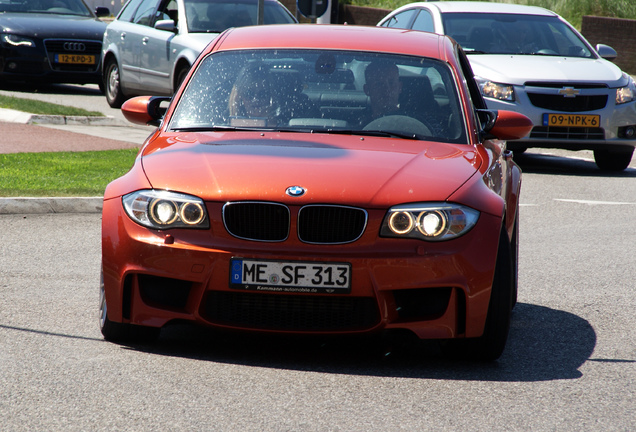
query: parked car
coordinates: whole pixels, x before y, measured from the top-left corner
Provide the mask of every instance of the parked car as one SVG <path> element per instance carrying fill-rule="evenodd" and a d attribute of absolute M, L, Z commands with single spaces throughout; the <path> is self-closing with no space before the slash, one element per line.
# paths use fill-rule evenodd
<path fill-rule="evenodd" d="M 144 144 L 130 172 L 107 186 L 103 203 L 100 326 L 106 340 L 157 336 L 160 328 L 173 322 L 191 322 L 223 329 L 310 335 L 357 334 L 408 329 L 420 338 L 444 340 L 444 350 L 495 360 L 504 348 L 516 295 L 517 225 L 521 174 L 503 140 L 524 136 L 532 125 L 528 118 L 515 112 L 486 110 L 464 53 L 451 38 L 434 34 L 358 26 L 279 25 L 229 29 L 205 49 L 168 106 L 169 97 L 141 96 L 126 101 L 121 109 L 130 122 L 160 125 Z M 393 96 L 400 94 L 400 107 Z"/>
<path fill-rule="evenodd" d="M 599 43 L 595 49 L 565 20 L 553 12 L 538 7 L 482 2 L 430 2 L 405 5 L 389 14 L 379 22 L 379 26 L 420 30 L 449 35 L 462 45 L 469 58 L 478 82 L 489 108 L 512 110 L 526 115 L 535 123 L 531 133 L 511 146 L 515 151 L 524 151 L 529 147 L 559 148 L 573 150 L 593 150 L 597 165 L 603 170 L 620 171 L 629 166 L 636 143 L 636 109 L 634 80 L 611 61 L 618 55 L 611 47 Z"/>
<path fill-rule="evenodd" d="M 111 107 L 119 107 L 129 97 L 142 94 L 159 95 L 172 95 L 184 78 L 200 52 L 226 28 L 258 24 L 258 1 L 251 0 L 130 0 L 121 11 L 117 18 L 108 27 L 104 35 L 103 46 L 103 77 L 107 101 Z M 262 20 L 263 24 L 276 24 L 297 23 L 296 18 L 277 0 L 265 0 Z"/>
<path fill-rule="evenodd" d="M 94 14 L 82 0 L 26 1 L 0 0 L 0 81 L 20 81 L 34 83 L 101 83 L 100 60 L 101 46 L 106 24 L 97 18 L 110 15 L 108 8 L 98 7 Z"/>

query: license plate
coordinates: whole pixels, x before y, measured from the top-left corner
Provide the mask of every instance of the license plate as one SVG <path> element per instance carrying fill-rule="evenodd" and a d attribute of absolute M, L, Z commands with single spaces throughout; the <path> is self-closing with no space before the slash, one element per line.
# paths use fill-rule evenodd
<path fill-rule="evenodd" d="M 55 60 L 57 63 L 72 64 L 95 64 L 95 56 L 91 55 L 81 55 L 55 54 Z"/>
<path fill-rule="evenodd" d="M 558 114 L 543 114 L 543 126 L 562 127 L 599 127 L 600 123 L 600 115 Z"/>
<path fill-rule="evenodd" d="M 237 258 L 232 258 L 230 264 L 230 287 L 236 289 L 281 292 L 330 293 L 345 294 L 350 293 L 351 285 L 351 267 L 350 263 L 305 262 L 295 261 L 287 262 L 264 260 L 256 260 Z"/>

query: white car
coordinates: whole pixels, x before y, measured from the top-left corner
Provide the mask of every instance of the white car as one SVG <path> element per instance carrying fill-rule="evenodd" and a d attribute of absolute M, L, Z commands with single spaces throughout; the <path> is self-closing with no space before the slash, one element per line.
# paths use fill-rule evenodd
<path fill-rule="evenodd" d="M 449 35 L 459 42 L 468 56 L 476 79 L 490 109 L 512 110 L 525 114 L 533 121 L 534 126 L 529 135 L 508 146 L 521 153 L 530 147 L 557 148 L 572 150 L 593 150 L 598 168 L 619 172 L 629 166 L 636 143 L 636 90 L 634 80 L 611 62 L 617 54 L 611 47 L 600 44 L 594 48 L 568 22 L 553 12 L 538 7 L 482 2 L 421 2 L 406 5 L 392 12 L 379 22 L 378 26 L 403 28 Z"/>
<path fill-rule="evenodd" d="M 108 25 L 104 34 L 102 55 L 103 75 L 106 98 L 110 106 L 118 109 L 127 98 L 137 95 L 171 96 L 185 77 L 200 52 L 225 29 L 258 24 L 258 0 L 130 0 L 120 12 L 117 18 Z M 297 23 L 295 17 L 277 0 L 264 0 L 261 20 L 262 24 L 278 24 Z"/>

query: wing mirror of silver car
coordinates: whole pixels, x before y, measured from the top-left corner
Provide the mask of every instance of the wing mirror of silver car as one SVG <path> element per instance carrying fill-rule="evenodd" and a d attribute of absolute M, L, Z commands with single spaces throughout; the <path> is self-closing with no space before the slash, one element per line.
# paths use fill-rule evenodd
<path fill-rule="evenodd" d="M 177 32 L 177 28 L 174 20 L 169 19 L 167 20 L 160 20 L 155 23 L 154 27 L 155 29 L 167 31 L 176 33 Z"/>
<path fill-rule="evenodd" d="M 596 50 L 601 58 L 611 61 L 615 60 L 617 56 L 617 52 L 611 47 L 607 45 L 603 44 L 597 44 L 596 46 Z"/>

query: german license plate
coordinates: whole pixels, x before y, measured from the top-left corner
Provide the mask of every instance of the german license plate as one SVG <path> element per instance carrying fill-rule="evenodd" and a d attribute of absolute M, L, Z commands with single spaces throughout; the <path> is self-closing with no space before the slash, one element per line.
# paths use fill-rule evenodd
<path fill-rule="evenodd" d="M 346 294 L 351 292 L 351 267 L 350 263 L 284 261 L 256 260 L 237 258 L 232 258 L 230 264 L 230 287 L 236 289 L 263 291 L 284 292 L 327 293 Z"/>
<path fill-rule="evenodd" d="M 79 55 L 75 54 L 71 55 L 65 54 L 55 54 L 55 60 L 57 63 L 70 64 L 95 64 L 95 56 L 91 55 Z"/>
<path fill-rule="evenodd" d="M 562 127 L 599 127 L 600 123 L 600 115 L 591 115 L 569 114 L 547 114 L 543 114 L 543 126 Z"/>

